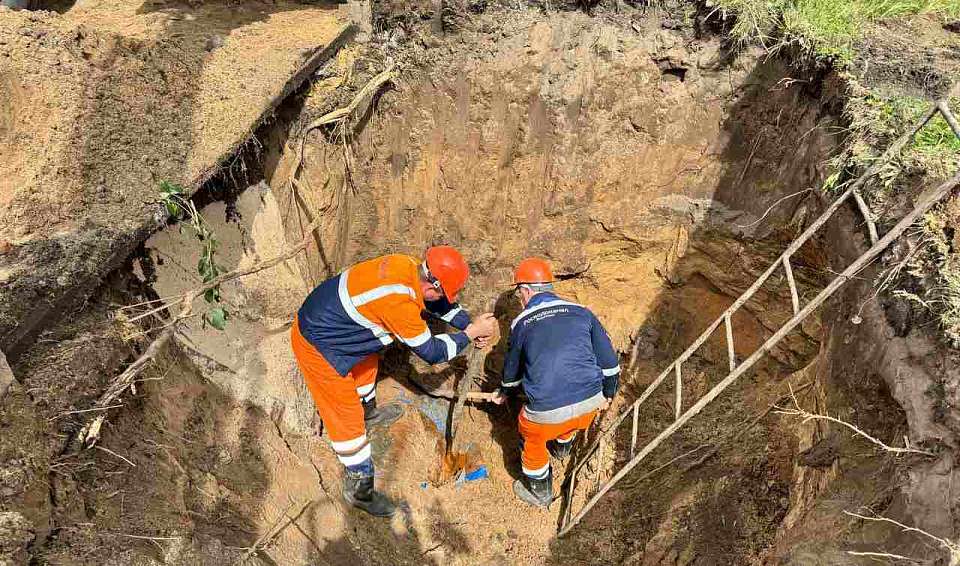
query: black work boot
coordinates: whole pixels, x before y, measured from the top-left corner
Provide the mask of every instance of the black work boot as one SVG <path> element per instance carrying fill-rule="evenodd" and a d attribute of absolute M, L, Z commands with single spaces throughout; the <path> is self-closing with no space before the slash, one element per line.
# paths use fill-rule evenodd
<path fill-rule="evenodd" d="M 523 479 L 517 480 L 513 483 L 514 492 L 519 499 L 533 506 L 547 508 L 553 499 L 552 486 L 552 471 L 550 471 L 544 479 L 534 479 L 524 475 Z"/>
<path fill-rule="evenodd" d="M 559 460 L 564 460 L 571 454 L 573 446 L 573 438 L 569 442 L 561 442 L 553 440 L 548 442 L 547 445 L 548 450 L 551 455 Z"/>
<path fill-rule="evenodd" d="M 348 503 L 374 516 L 381 517 L 391 517 L 396 511 L 396 507 L 385 495 L 374 490 L 374 480 L 373 476 L 356 475 L 346 471 L 343 481 L 343 497 Z"/>
<path fill-rule="evenodd" d="M 393 402 L 382 407 L 377 406 L 376 397 L 370 401 L 362 403 L 364 414 L 364 419 L 366 428 L 385 426 L 389 426 L 398 420 L 403 415 L 403 407 Z"/>

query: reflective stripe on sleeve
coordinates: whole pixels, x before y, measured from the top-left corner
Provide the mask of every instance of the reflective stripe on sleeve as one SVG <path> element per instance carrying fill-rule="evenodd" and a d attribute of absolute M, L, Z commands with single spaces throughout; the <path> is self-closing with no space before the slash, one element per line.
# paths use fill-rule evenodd
<path fill-rule="evenodd" d="M 452 309 L 439 318 L 445 322 L 451 323 L 456 316 L 458 314 L 463 311 L 462 307 L 458 306 L 456 308 Z"/>
<path fill-rule="evenodd" d="M 621 369 L 619 365 L 616 366 L 612 368 L 602 369 L 602 374 L 607 377 L 615 375 L 619 373 L 620 373 Z"/>
<path fill-rule="evenodd" d="M 446 344 L 447 354 L 447 361 L 452 360 L 457 354 L 457 345 L 455 341 L 449 336 L 445 334 L 441 334 L 439 335 L 435 336 Z"/>
<path fill-rule="evenodd" d="M 410 347 L 415 348 L 424 344 L 431 338 L 432 335 L 429 328 L 422 333 L 412 338 L 399 337 L 401 341 L 405 344 Z"/>

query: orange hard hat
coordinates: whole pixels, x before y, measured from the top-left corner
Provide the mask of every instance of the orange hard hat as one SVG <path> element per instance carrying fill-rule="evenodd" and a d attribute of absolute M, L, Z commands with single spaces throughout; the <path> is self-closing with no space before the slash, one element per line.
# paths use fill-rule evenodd
<path fill-rule="evenodd" d="M 550 265 L 546 260 L 534 257 L 525 259 L 519 263 L 514 272 L 514 285 L 527 284 L 541 284 L 552 283 L 554 279 Z"/>
<path fill-rule="evenodd" d="M 453 247 L 441 245 L 430 247 L 426 252 L 426 265 L 430 275 L 439 283 L 444 294 L 450 302 L 456 302 L 458 294 L 464 286 L 469 276 L 469 268 L 463 256 Z"/>

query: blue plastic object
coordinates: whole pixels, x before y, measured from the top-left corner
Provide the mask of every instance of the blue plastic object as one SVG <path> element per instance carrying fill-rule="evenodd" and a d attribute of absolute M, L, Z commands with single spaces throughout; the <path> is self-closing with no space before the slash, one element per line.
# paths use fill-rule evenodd
<path fill-rule="evenodd" d="M 467 473 L 465 476 L 466 481 L 476 481 L 489 478 L 488 470 L 484 464 L 472 471 Z"/>

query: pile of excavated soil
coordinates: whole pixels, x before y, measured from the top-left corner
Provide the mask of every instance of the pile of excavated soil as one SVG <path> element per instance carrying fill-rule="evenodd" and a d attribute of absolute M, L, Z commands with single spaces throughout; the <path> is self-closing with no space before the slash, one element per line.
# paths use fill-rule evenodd
<path fill-rule="evenodd" d="M 176 182 L 192 190 L 223 166 L 235 177 L 244 173 L 244 163 L 222 163 L 252 134 L 262 118 L 293 87 L 289 82 L 311 54 L 335 41 L 346 27 L 335 6 L 286 2 L 203 3 L 199 4 L 80 1 L 64 14 L 0 10 L 0 238 L 0 342 L 9 351 L 57 305 L 61 307 L 92 289 L 105 273 L 123 259 L 158 222 L 158 182 Z"/>

